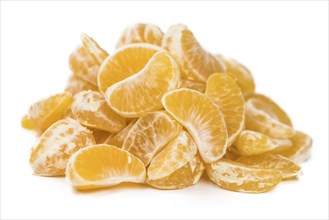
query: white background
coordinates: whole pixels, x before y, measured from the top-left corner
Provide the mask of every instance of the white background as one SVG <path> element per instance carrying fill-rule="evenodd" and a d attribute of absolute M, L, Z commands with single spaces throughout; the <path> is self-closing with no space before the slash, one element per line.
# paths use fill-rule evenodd
<path fill-rule="evenodd" d="M 328 2 L 291 2 L 275 1 L 266 2 L 254 1 L 248 2 L 223 2 L 46 2 L 1 2 L 1 218 L 43 219 L 54 218 L 192 218 L 288 218 L 309 219 L 328 218 Z M 70 188 L 63 178 L 41 178 L 33 175 L 28 162 L 30 149 L 35 141 L 34 135 L 20 127 L 20 120 L 32 102 L 63 90 L 70 72 L 68 65 L 68 55 L 79 43 L 80 32 L 85 32 L 98 41 L 109 53 L 113 53 L 115 44 L 121 32 L 126 26 L 136 22 L 149 22 L 159 25 L 164 32 L 172 24 L 180 22 L 188 25 L 205 48 L 212 52 L 221 53 L 239 60 L 253 72 L 257 86 L 257 91 L 268 95 L 278 102 L 290 115 L 296 128 L 310 134 L 314 140 L 313 158 L 303 165 L 304 174 L 299 180 L 281 183 L 275 190 L 262 194 L 245 194 L 226 191 L 205 180 L 192 187 L 177 191 L 162 191 L 142 186 L 126 187 L 120 186 L 105 190 L 85 193 L 77 192 Z"/>

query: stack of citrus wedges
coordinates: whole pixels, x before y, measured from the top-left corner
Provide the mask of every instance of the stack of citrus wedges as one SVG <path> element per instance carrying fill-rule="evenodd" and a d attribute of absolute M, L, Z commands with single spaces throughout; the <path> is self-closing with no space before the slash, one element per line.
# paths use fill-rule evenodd
<path fill-rule="evenodd" d="M 72 74 L 64 91 L 39 101 L 32 105 L 22 120 L 22 127 L 33 130 L 40 136 L 31 153 L 30 163 L 35 174 L 42 176 L 66 176 L 67 181 L 75 188 L 81 190 L 107 187 L 126 182 L 146 184 L 159 189 L 181 189 L 197 183 L 205 172 L 210 180 L 222 188 L 234 191 L 256 193 L 269 191 L 283 180 L 295 178 L 301 173 L 301 168 L 298 164 L 308 160 L 313 140 L 308 135 L 294 128 L 288 115 L 270 98 L 255 92 L 255 83 L 249 70 L 237 61 L 218 54 L 213 54 L 203 49 L 192 32 L 184 24 L 172 25 L 165 34 L 156 25 L 139 23 L 126 28 L 119 39 L 115 51 L 110 55 L 85 33 L 81 36 L 82 44 L 68 57 Z"/>

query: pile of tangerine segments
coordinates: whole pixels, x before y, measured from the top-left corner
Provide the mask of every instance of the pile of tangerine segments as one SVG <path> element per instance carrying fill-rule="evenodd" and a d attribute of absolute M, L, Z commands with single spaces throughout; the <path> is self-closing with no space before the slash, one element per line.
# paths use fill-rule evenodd
<path fill-rule="evenodd" d="M 116 51 L 110 55 L 89 36 L 82 34 L 82 44 L 69 57 L 70 68 L 72 72 L 65 91 L 41 100 L 32 105 L 22 120 L 22 127 L 34 131 L 40 136 L 31 153 L 30 163 L 35 174 L 42 176 L 66 176 L 67 181 L 75 188 L 81 190 L 108 187 L 124 182 L 147 184 L 159 189 L 182 189 L 197 183 L 203 175 L 222 188 L 234 191 L 254 193 L 269 191 L 283 180 L 295 178 L 301 173 L 301 168 L 298 164 L 308 160 L 313 140 L 308 135 L 294 128 L 288 115 L 272 100 L 264 95 L 255 92 L 255 83 L 249 70 L 238 62 L 218 54 L 213 54 L 203 49 L 191 31 L 184 24 L 172 25 L 165 34 L 156 25 L 139 23 L 125 28 L 116 46 Z"/>

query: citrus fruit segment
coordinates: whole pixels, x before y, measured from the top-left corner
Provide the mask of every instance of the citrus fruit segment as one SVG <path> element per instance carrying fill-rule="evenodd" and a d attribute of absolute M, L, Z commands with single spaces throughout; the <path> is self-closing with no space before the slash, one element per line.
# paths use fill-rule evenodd
<path fill-rule="evenodd" d="M 162 108 L 161 101 L 162 96 L 168 91 L 177 88 L 180 82 L 180 75 L 179 68 L 174 60 L 167 51 L 160 51 L 153 56 L 145 67 L 138 73 L 123 80 L 113 85 L 106 90 L 105 97 L 108 104 L 112 109 L 122 116 L 130 118 L 142 116 L 149 112 L 159 110 Z"/>
<path fill-rule="evenodd" d="M 243 130 L 240 134 L 236 142 L 236 146 L 239 151 L 240 155 L 248 155 L 261 154 L 267 152 L 272 151 L 278 148 L 289 148 L 292 146 L 292 142 L 288 139 L 275 139 L 261 133 L 248 130 Z"/>
<path fill-rule="evenodd" d="M 75 188 L 83 190 L 87 189 L 102 188 L 112 186 L 124 182 L 144 183 L 146 172 L 143 162 L 128 152 L 114 146 L 102 144 L 100 145 L 93 145 L 80 150 L 71 157 L 67 165 L 66 178 L 71 185 Z"/>
<path fill-rule="evenodd" d="M 84 80 L 89 82 L 96 86 L 97 86 L 97 77 L 100 66 L 104 59 L 108 56 L 107 52 L 102 49 L 94 40 L 85 34 L 82 34 L 81 39 L 83 44 L 75 49 L 70 55 L 69 60 L 70 67 L 74 75 L 78 76 Z"/>
<path fill-rule="evenodd" d="M 195 82 L 190 80 L 184 79 L 182 80 L 181 81 L 181 82 L 179 86 L 179 88 L 185 88 L 192 89 L 198 91 L 202 93 L 204 93 L 206 89 L 206 85 L 205 83 Z"/>
<path fill-rule="evenodd" d="M 89 145 L 95 144 L 95 141 L 91 131 L 86 128 L 82 126 L 76 121 L 72 119 L 63 119 L 58 121 L 49 127 L 42 135 L 38 141 L 36 145 L 32 150 L 30 158 L 30 163 L 35 174 L 43 176 L 55 176 L 64 175 L 67 162 L 72 154 L 81 148 L 85 147 Z"/>
<path fill-rule="evenodd" d="M 74 118 L 82 124 L 88 127 L 96 128 L 102 130 L 114 133 L 119 131 L 124 128 L 126 124 L 126 120 L 122 117 L 116 113 L 107 105 L 103 96 L 101 93 L 89 90 L 87 91 L 83 91 L 75 95 L 72 103 L 71 110 L 73 118 Z"/>
<path fill-rule="evenodd" d="M 164 111 L 160 111 L 158 112 L 151 113 L 143 117 L 139 118 L 132 128 L 130 130 L 126 138 L 123 143 L 122 149 L 126 150 L 141 159 L 144 163 L 147 166 L 154 156 L 158 152 L 170 141 L 179 134 L 183 127 L 175 120 Z"/>
<path fill-rule="evenodd" d="M 277 138 L 288 138 L 292 137 L 295 133 L 294 129 L 290 126 L 279 121 L 268 109 L 267 104 L 263 101 L 259 99 L 255 98 L 250 98 L 246 103 L 246 129 L 260 132 L 272 137 Z"/>
<path fill-rule="evenodd" d="M 162 103 L 167 112 L 171 115 L 187 129 L 194 139 L 197 145 L 202 158 L 206 163 L 210 163 L 222 158 L 226 151 L 228 140 L 228 135 L 223 115 L 214 103 L 205 95 L 194 90 L 182 88 L 167 92 L 162 99 Z"/>
<path fill-rule="evenodd" d="M 296 176 L 300 174 L 301 170 L 301 167 L 292 161 L 288 159 L 287 158 L 277 154 L 263 154 L 261 155 L 244 156 L 237 159 L 236 162 L 240 163 L 254 167 L 260 168 L 271 169 L 276 169 L 281 171 L 282 173 L 283 179 L 288 179 Z"/>
<path fill-rule="evenodd" d="M 251 73 L 246 67 L 235 60 L 233 59 L 225 58 L 221 55 L 217 55 L 215 56 L 219 59 L 224 60 L 226 67 L 226 73 L 233 78 L 237 80 L 237 83 L 241 89 L 244 95 L 245 94 L 251 94 L 255 92 L 255 85 L 253 77 Z"/>
<path fill-rule="evenodd" d="M 109 135 L 108 138 L 103 142 L 106 144 L 112 145 L 116 146 L 120 148 L 123 146 L 123 143 L 126 138 L 127 137 L 130 130 L 134 125 L 136 123 L 137 119 L 134 119 L 130 121 L 127 126 L 122 129 L 122 130 L 117 133 Z"/>
<path fill-rule="evenodd" d="M 84 33 L 81 34 L 81 39 L 83 46 L 89 53 L 97 64 L 100 66 L 103 62 L 109 55 L 105 50 L 100 47 L 96 41 L 86 34 Z"/>
<path fill-rule="evenodd" d="M 206 90 L 205 94 L 217 105 L 223 114 L 226 124 L 228 135 L 228 146 L 232 145 L 238 135 L 245 126 L 245 104 L 243 95 L 240 88 L 236 83 L 234 79 L 224 73 L 215 73 L 208 78 Z"/>
<path fill-rule="evenodd" d="M 89 82 L 82 79 L 75 75 L 71 75 L 69 79 L 66 86 L 65 91 L 67 91 L 74 95 L 82 91 L 87 90 L 98 91 L 98 87 Z"/>
<path fill-rule="evenodd" d="M 151 179 L 147 178 L 146 183 L 156 188 L 161 189 L 166 189 L 170 190 L 179 189 L 185 188 L 197 183 L 201 177 L 204 171 L 204 165 L 201 159 L 197 154 L 195 157 L 188 162 L 186 164 L 169 175 L 159 179 Z"/>
<path fill-rule="evenodd" d="M 273 100 L 266 96 L 258 93 L 249 93 L 249 94 L 245 96 L 246 100 L 247 100 L 252 98 L 260 100 L 262 107 L 262 109 L 272 116 L 272 117 L 281 122 L 289 126 L 293 126 L 290 118 L 284 110 L 276 103 Z"/>
<path fill-rule="evenodd" d="M 162 48 L 151 44 L 139 43 L 141 44 L 133 44 L 125 46 L 116 51 L 113 55 L 108 57 L 103 63 L 100 68 L 98 75 L 98 85 L 101 92 L 104 93 L 106 92 L 107 88 L 118 82 L 119 82 L 135 74 L 140 72 L 148 63 L 152 56 L 156 53 L 163 50 Z"/>
<path fill-rule="evenodd" d="M 70 107 L 72 100 L 72 94 L 68 92 L 64 92 L 49 97 L 41 100 L 33 104 L 29 109 L 28 114 L 24 116 L 21 123 L 24 128 L 28 129 L 32 129 L 42 133 L 44 131 L 51 125 L 55 122 L 63 118 Z"/>
<path fill-rule="evenodd" d="M 163 35 L 163 33 L 159 27 L 155 25 L 151 24 L 140 23 L 136 23 L 136 24 L 130 26 L 125 29 L 121 35 L 118 42 L 115 48 L 119 48 L 125 45 L 136 43 L 146 43 L 153 44 L 159 46 L 161 46 Z"/>
<path fill-rule="evenodd" d="M 233 191 L 253 193 L 259 193 L 268 191 L 274 188 L 277 184 L 281 182 L 282 178 L 281 171 L 274 169 L 267 169 L 251 167 L 249 166 L 225 159 L 223 159 L 206 165 L 206 169 L 209 179 L 222 188 Z"/>
<path fill-rule="evenodd" d="M 194 158 L 197 153 L 197 147 L 193 139 L 186 131 L 182 131 L 177 137 L 172 140 L 152 159 L 147 171 L 148 177 L 150 180 L 156 179 L 160 179 L 168 176 L 183 166 L 188 162 Z"/>
<path fill-rule="evenodd" d="M 312 142 L 313 142 L 311 137 L 304 133 L 300 131 L 296 131 L 296 134 L 291 138 L 292 144 L 293 142 L 292 147 L 283 151 L 277 152 L 284 156 L 288 158 L 296 163 L 302 163 L 306 161 L 310 158 L 311 154 Z"/>
<path fill-rule="evenodd" d="M 170 27 L 168 31 L 165 34 L 163 38 L 162 46 L 171 53 L 180 65 L 182 72 L 182 78 L 194 80 L 194 81 L 205 82 L 210 75 L 217 72 L 224 72 L 224 68 L 218 60 L 214 56 L 203 49 L 200 44 L 196 39 L 191 31 L 186 26 L 181 24 L 177 24 Z"/>

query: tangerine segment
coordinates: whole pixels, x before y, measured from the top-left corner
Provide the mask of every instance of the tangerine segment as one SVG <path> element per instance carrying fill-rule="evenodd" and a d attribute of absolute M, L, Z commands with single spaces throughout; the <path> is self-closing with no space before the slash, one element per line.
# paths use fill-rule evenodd
<path fill-rule="evenodd" d="M 205 83 L 195 82 L 190 80 L 184 79 L 182 80 L 181 81 L 181 82 L 179 86 L 179 88 L 185 88 L 192 89 L 198 91 L 202 93 L 204 93 L 206 89 L 206 85 Z"/>
<path fill-rule="evenodd" d="M 159 46 L 161 46 L 162 39 L 163 37 L 163 33 L 159 27 L 155 25 L 151 24 L 140 23 L 136 23 L 136 24 L 130 26 L 125 29 L 121 35 L 118 42 L 115 48 L 119 48 L 125 45 L 136 43 L 148 43 L 153 44 Z"/>
<path fill-rule="evenodd" d="M 162 46 L 172 54 L 179 63 L 181 67 L 182 73 L 182 77 L 188 79 L 205 83 L 210 75 L 216 72 L 224 72 L 225 68 L 214 56 L 202 48 L 200 44 L 196 39 L 191 31 L 186 26 L 181 24 L 177 24 L 170 27 L 166 34 L 164 35 L 163 39 Z"/>
<path fill-rule="evenodd" d="M 130 121 L 127 126 L 122 129 L 122 130 L 117 133 L 109 135 L 107 139 L 103 142 L 106 144 L 112 145 L 116 146 L 120 148 L 123 146 L 123 143 L 126 138 L 127 137 L 130 130 L 133 127 L 137 120 L 135 119 L 134 119 Z"/>
<path fill-rule="evenodd" d="M 223 114 L 226 124 L 229 140 L 228 146 L 232 145 L 239 133 L 241 132 L 245 125 L 245 103 L 243 95 L 240 88 L 236 83 L 234 79 L 224 73 L 215 73 L 208 78 L 206 90 L 205 94 L 217 105 Z"/>
<path fill-rule="evenodd" d="M 71 157 L 67 165 L 66 178 L 71 185 L 75 188 L 83 190 L 87 189 L 102 188 L 112 186 L 124 182 L 144 183 L 146 174 L 145 167 L 142 161 L 128 152 L 111 145 L 102 144 L 100 145 L 93 145 L 80 150 Z"/>
<path fill-rule="evenodd" d="M 223 159 L 206 165 L 206 170 L 210 180 L 219 186 L 225 189 L 233 191 L 252 193 L 259 193 L 268 191 L 272 189 L 281 182 L 282 178 L 281 171 L 274 169 L 267 169 L 251 167 L 249 166 L 225 159 Z"/>
<path fill-rule="evenodd" d="M 279 121 L 289 126 L 293 126 L 290 118 L 284 110 L 276 103 L 273 100 L 266 96 L 258 93 L 251 93 L 245 96 L 246 100 L 253 98 L 260 100 L 261 104 L 263 110 L 269 114 L 274 118 Z"/>
<path fill-rule="evenodd" d="M 81 39 L 83 46 L 89 53 L 93 58 L 98 65 L 100 66 L 103 62 L 109 55 L 105 50 L 101 48 L 95 40 L 86 34 L 84 33 L 81 34 Z"/>
<path fill-rule="evenodd" d="M 193 139 L 186 131 L 182 131 L 178 136 L 171 141 L 153 158 L 147 171 L 148 177 L 151 180 L 164 178 L 164 177 L 168 176 L 183 166 L 188 162 L 194 158 L 197 153 L 197 147 Z"/>
<path fill-rule="evenodd" d="M 162 99 L 162 103 L 167 112 L 173 116 L 178 121 L 187 129 L 194 139 L 197 145 L 202 158 L 206 163 L 210 163 L 222 158 L 226 151 L 228 140 L 228 136 L 224 118 L 221 112 L 213 102 L 205 95 L 194 90 L 182 88 L 167 92 Z"/>
<path fill-rule="evenodd" d="M 296 163 L 301 163 L 305 162 L 310 158 L 311 154 L 312 142 L 313 144 L 312 138 L 306 134 L 300 131 L 296 131 L 296 133 L 291 139 L 293 146 L 290 148 L 280 152 L 279 153 L 284 156 L 288 158 Z"/>
<path fill-rule="evenodd" d="M 74 96 L 74 100 L 71 107 L 72 116 L 82 124 L 86 126 L 114 133 L 118 132 L 125 127 L 126 123 L 126 119 L 122 117 L 116 113 L 107 105 L 103 96 L 101 93 L 89 90 L 87 91 L 83 91 L 79 93 Z"/>
<path fill-rule="evenodd" d="M 162 96 L 168 91 L 177 88 L 180 82 L 180 73 L 179 68 L 175 61 L 167 51 L 160 51 L 151 58 L 145 68 L 135 75 L 129 77 L 124 80 L 113 85 L 107 89 L 105 95 L 108 105 L 119 114 L 129 118 L 142 116 L 149 112 L 159 110 L 162 108 L 161 101 Z"/>
<path fill-rule="evenodd" d="M 279 148 L 289 148 L 292 146 L 292 142 L 288 139 L 275 139 L 261 133 L 248 130 L 243 130 L 240 134 L 236 142 L 237 149 L 238 149 L 240 154 L 244 156 L 247 155 L 261 154 L 267 152 L 275 150 Z"/>
<path fill-rule="evenodd" d="M 78 150 L 89 145 L 95 144 L 95 141 L 91 131 L 86 128 L 82 126 L 76 121 L 72 119 L 68 118 L 58 121 L 48 128 L 42 135 L 38 141 L 36 145 L 32 150 L 30 158 L 30 163 L 35 174 L 43 176 L 57 176 L 65 174 L 66 165 L 71 155 Z"/>
<path fill-rule="evenodd" d="M 283 179 L 288 179 L 296 176 L 300 174 L 301 170 L 301 167 L 292 161 L 287 158 L 277 154 L 264 154 L 260 155 L 244 156 L 237 159 L 236 162 L 240 163 L 254 167 L 260 168 L 271 169 L 276 169 L 281 171 L 282 173 Z"/>
<path fill-rule="evenodd" d="M 188 187 L 197 183 L 201 177 L 204 171 L 204 165 L 201 159 L 197 154 L 195 157 L 188 162 L 186 164 L 169 175 L 160 179 L 151 179 L 147 178 L 146 183 L 156 188 L 161 189 L 167 189 L 171 190 L 176 189 L 180 189 Z"/>
<path fill-rule="evenodd" d="M 292 137 L 295 133 L 294 128 L 281 122 L 272 114 L 267 110 L 267 104 L 261 100 L 256 98 L 250 98 L 246 103 L 246 128 L 249 130 L 257 131 L 272 137 L 277 138 L 288 138 Z"/>
<path fill-rule="evenodd" d="M 70 107 L 72 100 L 72 94 L 68 92 L 63 92 L 49 97 L 41 100 L 33 104 L 29 109 L 28 114 L 24 116 L 21 123 L 23 127 L 27 129 L 32 129 L 41 132 L 45 131 L 47 128 L 55 122 L 63 118 Z"/>
<path fill-rule="evenodd" d="M 71 54 L 69 58 L 69 62 L 71 70 L 72 70 L 73 74 L 94 85 L 97 86 L 97 77 L 100 65 L 108 55 L 106 51 L 105 51 L 91 38 L 85 34 L 82 34 L 81 39 L 83 44 L 75 49 Z"/>
<path fill-rule="evenodd" d="M 154 156 L 158 152 L 170 141 L 179 134 L 182 129 L 181 125 L 164 111 L 161 111 L 152 113 L 140 118 L 130 130 L 126 138 L 123 143 L 122 149 L 126 150 L 139 158 L 144 162 L 145 166 L 147 166 Z"/>
<path fill-rule="evenodd" d="M 240 87 L 244 95 L 245 94 L 251 94 L 255 92 L 255 83 L 253 77 L 251 73 L 246 67 L 235 60 L 233 59 L 225 58 L 220 55 L 215 56 L 219 59 L 220 59 L 224 60 L 226 67 L 226 73 L 233 78 L 237 80 L 237 83 Z"/>
<path fill-rule="evenodd" d="M 82 79 L 75 75 L 71 75 L 69 79 L 66 86 L 65 91 L 67 91 L 74 95 L 82 91 L 87 90 L 98 91 L 98 87 L 89 82 Z"/>
<path fill-rule="evenodd" d="M 162 48 L 154 45 L 142 43 L 140 44 L 133 44 L 125 46 L 121 48 L 114 54 L 106 59 L 101 66 L 99 71 L 98 78 L 98 85 L 101 92 L 104 93 L 106 92 L 107 88 L 118 82 L 119 82 L 139 72 L 146 66 L 153 55 L 158 52 L 163 50 Z"/>

